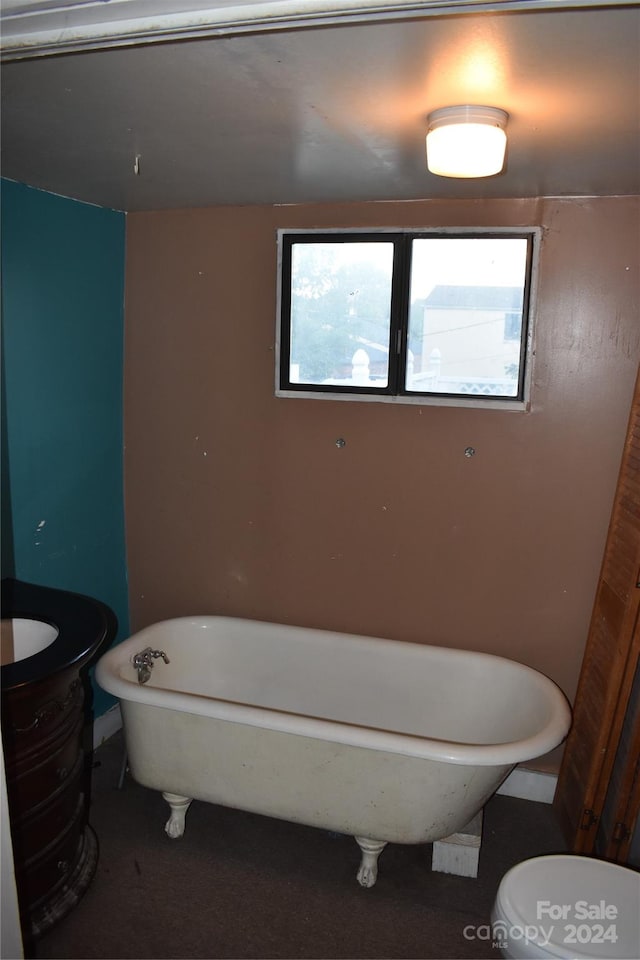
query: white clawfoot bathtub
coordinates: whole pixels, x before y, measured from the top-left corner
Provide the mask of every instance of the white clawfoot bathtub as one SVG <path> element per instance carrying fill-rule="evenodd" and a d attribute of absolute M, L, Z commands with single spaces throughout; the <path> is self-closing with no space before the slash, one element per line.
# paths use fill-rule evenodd
<path fill-rule="evenodd" d="M 487 654 L 218 616 L 170 619 L 147 627 L 105 654 L 96 666 L 96 681 L 120 700 L 131 774 L 140 784 L 162 792 L 172 811 L 165 831 L 174 838 L 183 834 L 186 810 L 193 798 L 355 836 L 363 854 L 357 880 L 366 888 L 376 883 L 378 855 L 387 842 L 414 844 L 444 839 L 462 828 L 479 811 L 516 764 L 548 752 L 565 738 L 571 720 L 565 696 L 551 680 L 525 665 Z M 147 648 L 168 658 L 148 656 L 148 680 L 141 684 L 132 658 Z"/>

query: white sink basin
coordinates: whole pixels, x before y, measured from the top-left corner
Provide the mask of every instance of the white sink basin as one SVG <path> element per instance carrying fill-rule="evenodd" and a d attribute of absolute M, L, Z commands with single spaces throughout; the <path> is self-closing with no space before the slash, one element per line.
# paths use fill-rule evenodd
<path fill-rule="evenodd" d="M 47 623 L 37 620 L 25 618 L 9 618 L 0 620 L 0 633 L 1 665 L 13 663 L 35 655 L 48 647 L 57 637 L 59 633 L 57 628 Z"/>

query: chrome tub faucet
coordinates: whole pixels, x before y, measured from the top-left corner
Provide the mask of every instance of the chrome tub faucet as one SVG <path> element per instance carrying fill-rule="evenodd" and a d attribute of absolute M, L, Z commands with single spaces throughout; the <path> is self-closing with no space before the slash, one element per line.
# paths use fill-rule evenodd
<path fill-rule="evenodd" d="M 154 650 L 150 647 L 147 647 L 135 655 L 132 660 L 134 666 L 137 671 L 137 676 L 139 684 L 144 684 L 149 680 L 153 666 L 153 659 L 162 658 L 167 665 L 170 661 L 168 657 L 164 651 L 158 650 Z"/>

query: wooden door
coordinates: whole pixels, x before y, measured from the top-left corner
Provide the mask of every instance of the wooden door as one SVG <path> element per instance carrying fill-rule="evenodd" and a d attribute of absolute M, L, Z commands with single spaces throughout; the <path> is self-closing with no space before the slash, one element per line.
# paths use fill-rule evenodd
<path fill-rule="evenodd" d="M 604 804 L 597 828 L 593 853 L 607 859 L 627 863 L 633 831 L 640 811 L 640 655 L 637 655 L 633 682 Z M 636 644 L 640 625 L 640 618 L 636 622 Z"/>
<path fill-rule="evenodd" d="M 629 424 L 581 673 L 573 709 L 573 722 L 564 753 L 554 804 L 570 847 L 575 852 L 594 853 L 598 831 L 601 826 L 599 843 L 612 850 L 603 813 L 623 730 L 640 652 L 640 630 L 637 625 L 640 606 L 640 371 L 631 408 Z M 629 741 L 624 768 L 617 767 L 617 776 L 628 794 L 634 781 L 629 771 L 637 767 L 637 736 Z M 617 812 L 629 796 L 618 796 L 615 807 Z M 612 831 L 616 821 L 610 821 Z"/>

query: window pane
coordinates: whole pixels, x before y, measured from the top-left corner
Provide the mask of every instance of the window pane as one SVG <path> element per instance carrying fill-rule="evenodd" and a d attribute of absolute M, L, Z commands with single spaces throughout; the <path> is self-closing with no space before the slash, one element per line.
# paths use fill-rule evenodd
<path fill-rule="evenodd" d="M 291 250 L 291 338 L 289 375 L 291 383 L 344 385 L 385 388 L 389 381 L 390 308 L 394 245 L 392 241 L 360 242 L 293 242 Z"/>
<path fill-rule="evenodd" d="M 526 238 L 461 238 L 421 238 L 413 240 L 410 294 L 410 308 L 406 389 L 415 391 L 468 395 L 516 397 L 519 389 L 524 296 L 528 246 Z"/>

